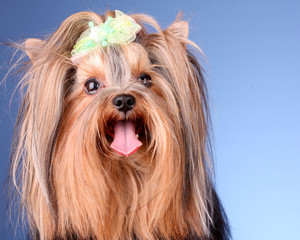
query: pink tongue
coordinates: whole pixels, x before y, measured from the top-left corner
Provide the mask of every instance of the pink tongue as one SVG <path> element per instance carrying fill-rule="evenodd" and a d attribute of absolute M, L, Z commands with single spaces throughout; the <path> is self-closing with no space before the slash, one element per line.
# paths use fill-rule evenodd
<path fill-rule="evenodd" d="M 125 156 L 129 156 L 129 155 L 134 153 L 142 144 L 137 138 L 135 132 L 135 127 L 133 123 L 129 121 L 125 120 L 116 123 L 114 127 L 114 140 L 111 145 L 112 148 L 119 153 Z"/>

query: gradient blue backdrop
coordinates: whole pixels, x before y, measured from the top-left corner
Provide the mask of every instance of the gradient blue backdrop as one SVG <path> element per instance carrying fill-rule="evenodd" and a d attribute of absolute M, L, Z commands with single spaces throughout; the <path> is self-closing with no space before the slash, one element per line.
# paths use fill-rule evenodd
<path fill-rule="evenodd" d="M 300 74 L 300 1 L 253 0 L 249 1 L 233 0 L 206 0 L 174 1 L 151 0 L 147 1 L 129 0 L 124 1 L 70 0 L 66 1 L 58 0 L 47 1 L 29 0 L 0 0 L 0 40 L 11 40 L 15 41 L 27 38 L 37 37 L 55 30 L 66 17 L 73 13 L 84 10 L 102 11 L 109 5 L 111 9 L 118 9 L 124 12 L 142 12 L 152 15 L 165 27 L 172 22 L 179 10 L 183 10 L 190 19 L 190 38 L 203 48 L 209 63 L 208 80 L 215 137 L 216 171 L 217 189 L 222 199 L 232 227 L 233 238 L 239 240 L 275 240 L 300 239 L 300 206 L 300 193 L 299 189 L 300 177 L 300 114 L 299 110 Z M 7 176 L 9 152 L 18 99 L 14 98 L 9 112 L 9 100 L 17 81 L 17 77 L 11 76 L 0 90 L 0 180 L 2 186 Z M 7 215 L 6 195 L 4 191 L 0 199 L 0 240 L 23 239 L 22 237 L 15 237 Z M 0 46 L 0 79 L 6 73 L 12 51 Z"/>

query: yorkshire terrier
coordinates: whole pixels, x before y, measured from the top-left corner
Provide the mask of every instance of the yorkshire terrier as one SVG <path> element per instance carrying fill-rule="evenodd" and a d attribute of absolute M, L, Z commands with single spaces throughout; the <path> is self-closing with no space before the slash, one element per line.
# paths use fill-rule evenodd
<path fill-rule="evenodd" d="M 127 15 L 119 11 L 108 11 L 102 16 L 92 12 L 80 12 L 68 17 L 54 33 L 43 40 L 28 39 L 17 47 L 23 49 L 31 59 L 25 63 L 26 71 L 20 84 L 24 94 L 16 125 L 12 150 L 11 179 L 20 197 L 21 208 L 26 214 L 31 239 L 50 240 L 54 239 L 137 240 L 230 240 L 230 231 L 225 213 L 216 193 L 213 180 L 213 165 L 210 155 L 210 119 L 207 98 L 207 91 L 202 68 L 190 48 L 202 50 L 188 38 L 188 23 L 179 17 L 164 31 L 152 17 L 141 14 Z M 151 26 L 155 31 L 151 31 L 144 26 Z"/>

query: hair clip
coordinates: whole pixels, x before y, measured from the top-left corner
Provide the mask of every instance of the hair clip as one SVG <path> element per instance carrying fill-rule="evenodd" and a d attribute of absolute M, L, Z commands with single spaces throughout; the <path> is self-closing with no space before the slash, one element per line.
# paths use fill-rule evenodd
<path fill-rule="evenodd" d="M 77 58 L 89 52 L 98 47 L 105 47 L 110 44 L 127 44 L 135 40 L 136 34 L 140 31 L 142 27 L 136 23 L 134 19 L 120 11 L 115 10 L 115 18 L 109 16 L 105 22 L 99 25 L 95 26 L 94 22 L 89 22 L 88 24 L 90 28 L 84 31 L 80 36 L 76 42 L 71 53 L 72 57 L 72 61 Z"/>

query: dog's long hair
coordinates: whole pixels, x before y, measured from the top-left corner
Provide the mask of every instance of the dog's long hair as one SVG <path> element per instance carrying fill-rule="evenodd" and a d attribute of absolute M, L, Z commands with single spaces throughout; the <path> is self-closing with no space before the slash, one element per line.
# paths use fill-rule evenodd
<path fill-rule="evenodd" d="M 20 84 L 23 91 L 23 99 L 16 124 L 12 150 L 11 179 L 21 198 L 21 207 L 26 213 L 32 238 L 45 240 L 50 239 L 182 239 L 222 240 L 229 239 L 230 233 L 225 213 L 214 189 L 213 176 L 213 167 L 210 150 L 210 119 L 207 98 L 207 91 L 200 64 L 189 48 L 200 49 L 192 42 L 188 40 L 188 24 L 178 17 L 166 30 L 162 30 L 156 21 L 149 16 L 140 14 L 130 16 L 144 28 L 138 33 L 135 41 L 127 45 L 111 45 L 104 49 L 97 49 L 81 59 L 79 64 L 73 64 L 70 58 L 70 53 L 80 34 L 88 28 L 88 22 L 92 21 L 97 25 L 103 23 L 108 16 L 114 16 L 113 12 L 107 11 L 103 16 L 90 12 L 81 12 L 68 17 L 53 34 L 44 40 L 30 39 L 17 47 L 26 51 L 31 60 L 26 63 L 27 68 Z M 127 157 L 123 157 L 111 149 L 110 130 L 116 122 L 125 118 L 133 121 L 140 127 L 140 141 L 144 144 L 137 152 Z M 112 106 L 112 99 L 120 93 L 132 94 L 136 100 L 136 107 L 125 116 Z M 97 77 L 105 82 L 104 87 L 94 95 L 89 95 L 84 92 L 84 82 L 90 77 Z M 146 85 L 138 81 L 140 73 L 145 73 L 152 78 Z M 147 24 L 155 29 L 155 33 L 149 33 L 145 27 Z"/>

